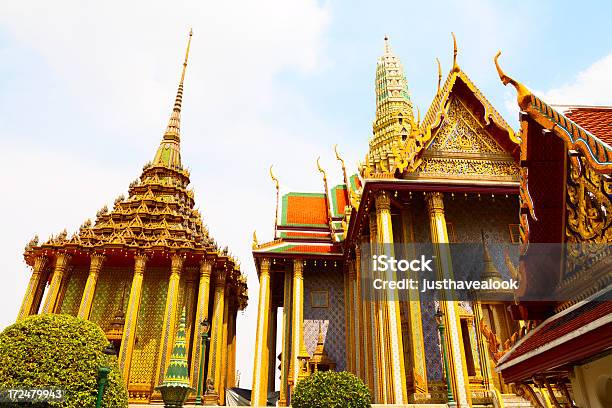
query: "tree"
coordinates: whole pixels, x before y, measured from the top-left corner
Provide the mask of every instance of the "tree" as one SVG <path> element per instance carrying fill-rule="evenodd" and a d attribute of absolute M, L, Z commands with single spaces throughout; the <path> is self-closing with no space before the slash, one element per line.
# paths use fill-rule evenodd
<path fill-rule="evenodd" d="M 0 334 L 0 389 L 42 387 L 54 386 L 64 389 L 66 393 L 64 402 L 58 403 L 39 404 L 35 406 L 60 406 L 68 408 L 95 407 L 98 385 L 98 368 L 104 366 L 111 368 L 105 390 L 102 407 L 111 408 L 128 408 L 128 395 L 117 365 L 116 357 L 103 354 L 103 350 L 109 343 L 98 325 L 89 321 L 68 315 L 45 314 L 31 316 L 8 327 Z"/>
<path fill-rule="evenodd" d="M 323 372 L 316 372 L 298 383 L 291 398 L 291 406 L 294 408 L 365 408 L 370 407 L 371 397 L 369 390 L 361 380 L 353 374 L 346 372 L 340 372 L 327 371 Z"/>

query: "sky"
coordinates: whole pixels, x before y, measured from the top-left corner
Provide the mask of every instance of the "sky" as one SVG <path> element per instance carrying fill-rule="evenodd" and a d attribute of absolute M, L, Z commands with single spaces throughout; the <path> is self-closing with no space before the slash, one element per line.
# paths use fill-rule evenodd
<path fill-rule="evenodd" d="M 543 1 L 329 1 L 301 0 L 133 2 L 56 1 L 0 2 L 0 127 L 2 190 L 0 212 L 4 218 L 0 242 L 0 329 L 14 322 L 31 273 L 22 258 L 24 245 L 37 233 L 43 241 L 66 228 L 71 233 L 103 206 L 127 191 L 129 183 L 140 175 L 142 165 L 153 158 L 171 112 L 190 26 L 194 30 L 183 101 L 181 140 L 183 164 L 190 168 L 196 202 L 212 235 L 238 257 L 248 278 L 250 300 L 247 310 L 238 316 L 238 362 L 242 387 L 250 388 L 258 291 L 257 277 L 250 251 L 254 229 L 261 243 L 272 238 L 276 192 L 267 172 L 272 163 L 283 191 L 322 191 L 323 183 L 315 164 L 319 155 L 331 183 L 342 179 L 332 146 L 337 143 L 350 171 L 355 171 L 366 152 L 375 110 L 374 83 L 376 60 L 383 50 L 383 36 L 388 35 L 393 49 L 403 62 L 413 102 L 424 113 L 436 92 L 437 70 L 434 59 L 439 56 L 445 77 L 453 64 L 451 30 L 456 33 L 459 49 L 458 64 L 514 128 L 518 125 L 514 88 L 502 86 L 491 60 L 499 48 L 502 52 L 500 62 L 505 71 L 553 104 L 612 105 L 612 38 L 609 27 L 612 5 L 607 2 Z"/>

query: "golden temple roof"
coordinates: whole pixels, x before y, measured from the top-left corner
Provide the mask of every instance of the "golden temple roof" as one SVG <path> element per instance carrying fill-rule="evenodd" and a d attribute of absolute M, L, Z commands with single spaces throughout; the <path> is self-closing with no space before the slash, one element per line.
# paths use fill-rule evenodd
<path fill-rule="evenodd" d="M 217 259 L 236 272 L 232 278 L 241 286 L 246 298 L 246 279 L 241 280 L 238 262 L 229 253 L 227 247 L 221 249 L 216 242 L 209 234 L 200 213 L 195 207 L 194 193 L 189 187 L 190 179 L 189 171 L 183 168 L 180 155 L 180 119 L 184 82 L 192 34 L 190 30 L 188 44 L 177 93 L 169 121 L 161 142 L 152 162 L 145 164 L 139 178 L 130 183 L 127 196 L 121 195 L 115 199 L 113 207 L 109 209 L 105 204 L 97 213 L 94 221 L 86 220 L 76 233 L 70 236 L 64 231 L 41 244 L 35 238 L 26 247 L 24 257 L 29 264 L 34 263 L 34 257 L 41 253 L 46 254 L 55 250 L 61 250 L 86 253 L 119 251 L 124 253 L 149 252 L 192 254 L 193 263 L 205 256 Z"/>

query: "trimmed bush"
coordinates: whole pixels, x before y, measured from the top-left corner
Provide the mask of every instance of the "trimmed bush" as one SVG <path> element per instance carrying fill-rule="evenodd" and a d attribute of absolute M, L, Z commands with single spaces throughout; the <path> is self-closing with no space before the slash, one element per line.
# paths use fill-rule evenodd
<path fill-rule="evenodd" d="M 31 316 L 8 327 L 0 335 L 0 388 L 19 388 L 53 386 L 64 388 L 66 392 L 65 401 L 60 403 L 39 404 L 35 406 L 59 406 L 69 408 L 95 407 L 97 392 L 98 368 L 102 366 L 111 367 L 106 387 L 102 406 L 108 408 L 128 408 L 128 395 L 117 366 L 116 357 L 103 354 L 103 349 L 108 345 L 108 341 L 99 326 L 92 322 L 68 315 L 47 314 Z"/>
<path fill-rule="evenodd" d="M 371 399 L 370 391 L 360 379 L 351 373 L 345 372 L 339 372 L 327 371 L 325 372 L 318 372 L 299 382 L 294 391 L 291 400 L 291 404 L 292 408 L 365 408 L 370 407 Z"/>

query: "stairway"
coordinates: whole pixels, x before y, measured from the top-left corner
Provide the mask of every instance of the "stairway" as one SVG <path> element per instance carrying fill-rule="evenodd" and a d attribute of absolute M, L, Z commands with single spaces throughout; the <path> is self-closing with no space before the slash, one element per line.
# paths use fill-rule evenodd
<path fill-rule="evenodd" d="M 531 402 L 515 394 L 501 394 L 502 399 L 504 408 L 533 408 Z"/>

